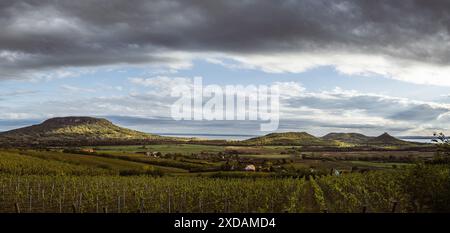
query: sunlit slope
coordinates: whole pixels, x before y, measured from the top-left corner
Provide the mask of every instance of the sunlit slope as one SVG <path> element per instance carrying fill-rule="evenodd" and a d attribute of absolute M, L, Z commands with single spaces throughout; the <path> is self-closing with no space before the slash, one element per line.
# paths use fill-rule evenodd
<path fill-rule="evenodd" d="M 245 144 L 254 145 L 292 145 L 313 146 L 334 146 L 339 145 L 334 141 L 327 140 L 318 138 L 305 132 L 287 132 L 285 133 L 272 133 L 264 136 L 252 138 L 244 141 Z"/>
<path fill-rule="evenodd" d="M 145 133 L 120 127 L 115 125 L 106 119 L 87 117 L 62 117 L 60 118 L 54 118 L 47 120 L 40 124 L 0 133 L 0 144 L 23 145 L 34 145 L 38 144 L 51 145 L 56 145 L 72 143 L 99 143 L 104 142 L 117 143 L 135 140 L 166 140 L 171 138 Z"/>

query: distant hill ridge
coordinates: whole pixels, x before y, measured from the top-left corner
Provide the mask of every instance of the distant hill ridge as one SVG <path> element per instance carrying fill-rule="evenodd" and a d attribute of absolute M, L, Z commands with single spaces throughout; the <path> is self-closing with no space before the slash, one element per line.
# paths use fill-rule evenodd
<path fill-rule="evenodd" d="M 328 140 L 334 140 L 347 143 L 356 143 L 356 144 L 360 143 L 364 143 L 373 138 L 359 133 L 330 133 L 320 138 Z"/>
<path fill-rule="evenodd" d="M 257 137 L 242 141 L 247 144 L 268 145 L 298 145 L 319 146 L 330 146 L 337 145 L 337 143 L 333 141 L 325 140 L 314 136 L 305 132 L 286 132 L 282 133 L 271 133 L 264 136 Z"/>
<path fill-rule="evenodd" d="M 115 145 L 136 143 L 137 144 L 159 142 L 179 142 L 206 143 L 214 141 L 203 140 L 190 138 L 184 138 L 166 137 L 153 134 L 145 133 L 117 126 L 106 119 L 80 116 L 71 116 L 69 117 L 58 117 L 49 119 L 39 124 L 12 130 L 0 133 L 0 146 L 21 146 L 36 145 L 49 146 L 82 145 Z M 316 137 L 305 132 L 285 132 L 283 133 L 271 133 L 264 136 L 257 137 L 238 142 L 241 145 L 273 145 L 324 146 L 328 147 L 343 146 L 361 146 L 378 145 L 382 146 L 399 145 L 414 145 L 414 143 L 404 141 L 385 133 L 377 137 L 371 137 L 356 133 L 330 133 L 322 137 Z"/>
<path fill-rule="evenodd" d="M 0 144 L 10 144 L 29 145 L 44 144 L 61 145 L 80 142 L 84 142 L 99 143 L 109 141 L 138 140 L 157 140 L 166 139 L 166 137 L 141 132 L 120 127 L 105 119 L 90 117 L 58 117 L 49 119 L 40 124 L 30 126 L 0 133 Z"/>
<path fill-rule="evenodd" d="M 401 140 L 392 136 L 387 133 L 384 133 L 377 137 L 372 137 L 357 133 L 330 133 L 322 137 L 316 137 L 305 132 L 286 132 L 284 133 L 273 133 L 263 136 L 253 138 L 243 141 L 247 144 L 268 145 L 290 145 L 313 146 L 336 146 L 340 145 L 353 146 L 361 146 L 378 145 L 382 146 L 399 145 L 413 145 L 414 143 Z"/>

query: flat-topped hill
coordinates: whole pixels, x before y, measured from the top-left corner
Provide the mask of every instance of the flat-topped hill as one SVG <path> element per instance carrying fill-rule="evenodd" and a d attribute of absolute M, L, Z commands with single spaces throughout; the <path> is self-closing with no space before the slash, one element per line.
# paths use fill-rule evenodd
<path fill-rule="evenodd" d="M 353 144 L 361 144 L 368 143 L 366 142 L 373 138 L 359 133 L 330 133 L 326 135 L 320 138 L 323 138 L 321 139 L 332 140 Z"/>
<path fill-rule="evenodd" d="M 313 146 L 324 145 L 322 146 L 329 145 L 335 145 L 335 143 L 331 141 L 325 140 L 314 136 L 305 132 L 287 132 L 283 133 L 273 133 L 262 136 L 249 139 L 243 142 L 247 144 L 266 145 L 304 145 Z"/>
<path fill-rule="evenodd" d="M 74 142 L 96 142 L 115 141 L 138 140 L 152 140 L 165 139 L 163 137 L 156 135 L 141 132 L 120 127 L 105 119 L 89 117 L 60 117 L 49 119 L 40 124 L 30 126 L 9 131 L 0 133 L 0 144 L 18 144 L 22 145 L 51 144 L 59 145 Z"/>

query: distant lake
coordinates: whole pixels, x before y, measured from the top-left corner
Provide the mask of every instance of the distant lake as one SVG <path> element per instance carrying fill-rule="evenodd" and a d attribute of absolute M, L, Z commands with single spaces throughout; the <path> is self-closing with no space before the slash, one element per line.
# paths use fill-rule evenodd
<path fill-rule="evenodd" d="M 399 137 L 399 139 L 406 141 L 414 142 L 425 143 L 435 143 L 431 141 L 433 139 L 429 138 L 409 138 L 411 137 L 405 138 Z"/>
<path fill-rule="evenodd" d="M 226 140 L 244 140 L 255 137 L 259 136 L 257 135 L 240 135 L 220 134 L 175 134 L 177 133 L 171 134 L 166 134 L 162 133 L 158 135 L 164 136 L 175 137 L 179 137 L 198 138 L 207 139 Z"/>

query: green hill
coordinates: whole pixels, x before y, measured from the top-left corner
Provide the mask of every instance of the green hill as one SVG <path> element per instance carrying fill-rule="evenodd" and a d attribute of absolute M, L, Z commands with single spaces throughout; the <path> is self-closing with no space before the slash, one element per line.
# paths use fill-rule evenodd
<path fill-rule="evenodd" d="M 404 141 L 400 139 L 396 138 L 392 136 L 387 133 L 383 133 L 382 135 L 375 137 L 366 136 L 362 134 L 356 133 L 330 133 L 322 137 L 321 139 L 332 140 L 358 146 L 410 146 L 415 145 L 415 143 Z"/>
<path fill-rule="evenodd" d="M 336 143 L 332 141 L 325 140 L 320 138 L 318 138 L 305 132 L 287 132 L 285 133 L 273 133 L 263 136 L 253 138 L 243 141 L 245 144 L 254 145 L 291 145 L 312 146 L 327 146 L 336 145 Z"/>
<path fill-rule="evenodd" d="M 373 138 L 362 134 L 356 133 L 330 133 L 320 138 L 327 140 L 333 140 L 346 143 L 353 144 L 364 144 L 368 142 L 368 141 Z"/>
<path fill-rule="evenodd" d="M 120 143 L 129 141 L 148 140 L 167 140 L 171 138 L 141 132 L 124 128 L 117 126 L 105 119 L 86 117 L 59 117 L 46 120 L 43 123 L 0 133 L 0 144 L 7 145 L 56 145 L 79 144 L 101 144 Z"/>
<path fill-rule="evenodd" d="M 0 146 L 65 146 L 104 145 L 123 145 L 172 142 L 184 142 L 205 144 L 210 143 L 226 144 L 226 141 L 205 140 L 192 138 L 185 138 L 165 137 L 141 132 L 117 126 L 105 119 L 89 117 L 60 117 L 47 120 L 40 124 L 30 126 L 0 133 Z M 287 132 L 283 133 L 273 133 L 239 142 L 242 145 L 277 145 L 300 146 L 334 146 L 338 147 L 347 146 L 404 146 L 415 145 L 413 143 L 400 140 L 385 133 L 377 137 L 370 137 L 356 133 L 331 133 L 319 138 L 304 132 Z"/>
<path fill-rule="evenodd" d="M 416 144 L 401 140 L 385 133 L 377 137 L 372 137 L 357 133 L 331 133 L 319 138 L 304 132 L 287 132 L 285 133 L 273 133 L 262 136 L 249 139 L 243 141 L 243 144 L 250 145 L 286 145 L 309 146 L 335 146 L 339 147 L 346 146 L 412 146 Z"/>
<path fill-rule="evenodd" d="M 392 136 L 387 133 L 383 133 L 383 134 L 377 137 L 372 138 L 367 141 L 367 144 L 372 145 L 413 145 L 414 143 L 409 142 L 401 140 Z"/>

